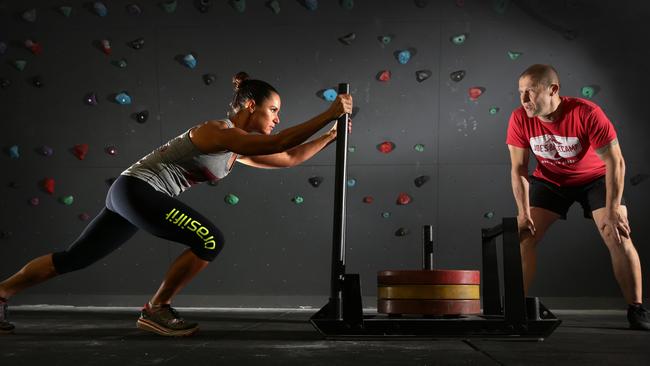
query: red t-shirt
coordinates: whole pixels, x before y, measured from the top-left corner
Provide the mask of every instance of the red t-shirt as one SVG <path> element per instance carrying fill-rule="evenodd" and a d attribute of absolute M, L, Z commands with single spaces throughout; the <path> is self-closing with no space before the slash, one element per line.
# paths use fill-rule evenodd
<path fill-rule="evenodd" d="M 519 107 L 512 112 L 508 125 L 506 144 L 522 148 L 530 148 L 535 155 L 538 163 L 533 176 L 546 180 L 561 186 L 574 186 L 586 184 L 606 174 L 605 163 L 599 158 L 595 151 L 616 139 L 616 132 L 612 124 L 600 107 L 589 101 L 580 98 L 566 97 L 561 97 L 562 114 L 555 122 L 543 122 L 538 117 L 528 118 L 523 107 Z"/>

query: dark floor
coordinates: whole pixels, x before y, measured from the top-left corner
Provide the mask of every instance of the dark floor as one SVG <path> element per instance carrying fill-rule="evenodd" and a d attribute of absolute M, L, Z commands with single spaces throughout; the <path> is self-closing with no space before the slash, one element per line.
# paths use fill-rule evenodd
<path fill-rule="evenodd" d="M 0 365 L 6 366 L 13 365 L 137 365 L 172 364 L 188 366 L 207 365 L 245 366 L 250 365 L 421 365 L 650 365 L 650 332 L 628 330 L 624 312 L 618 311 L 580 312 L 573 311 L 555 312 L 564 322 L 545 342 L 521 342 L 486 340 L 386 341 L 324 341 L 308 322 L 312 312 L 293 310 L 281 311 L 181 310 L 183 316 L 189 320 L 201 322 L 201 331 L 190 338 L 167 338 L 146 333 L 135 328 L 137 309 L 57 309 L 45 308 L 40 309 L 13 309 L 10 315 L 17 327 L 15 335 L 0 335 Z"/>

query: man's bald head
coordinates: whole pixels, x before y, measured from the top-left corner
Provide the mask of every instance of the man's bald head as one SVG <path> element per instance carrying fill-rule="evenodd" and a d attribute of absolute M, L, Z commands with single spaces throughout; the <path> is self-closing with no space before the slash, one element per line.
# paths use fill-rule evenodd
<path fill-rule="evenodd" d="M 527 76 L 531 80 L 533 85 L 540 86 L 548 87 L 553 84 L 560 85 L 559 76 L 557 72 L 554 67 L 550 65 L 540 64 L 534 64 L 526 69 L 520 76 L 519 80 Z"/>

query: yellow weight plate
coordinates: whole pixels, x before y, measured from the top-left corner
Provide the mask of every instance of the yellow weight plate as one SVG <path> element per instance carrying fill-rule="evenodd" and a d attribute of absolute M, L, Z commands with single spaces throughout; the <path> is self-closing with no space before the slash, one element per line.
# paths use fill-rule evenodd
<path fill-rule="evenodd" d="M 396 286 L 378 286 L 378 299 L 440 299 L 471 300 L 480 299 L 480 289 L 479 285 L 400 285 Z"/>

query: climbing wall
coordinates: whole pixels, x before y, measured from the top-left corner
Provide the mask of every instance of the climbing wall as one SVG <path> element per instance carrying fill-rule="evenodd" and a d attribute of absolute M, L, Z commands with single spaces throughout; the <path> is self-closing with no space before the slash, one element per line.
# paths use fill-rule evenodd
<path fill-rule="evenodd" d="M 348 154 L 347 271 L 360 273 L 365 295 L 375 295 L 377 270 L 420 268 L 423 224 L 434 225 L 436 267 L 448 269 L 480 269 L 480 228 L 497 225 L 501 217 L 517 214 L 511 192 L 505 132 L 510 112 L 518 106 L 517 77 L 531 63 L 551 63 L 560 71 L 562 94 L 590 99 L 602 106 L 617 128 L 628 166 L 626 189 L 635 241 L 642 244 L 650 235 L 641 218 L 650 199 L 647 192 L 649 131 L 639 94 L 649 76 L 634 72 L 648 53 L 627 36 L 637 32 L 639 15 L 632 5 L 602 2 L 556 1 L 300 1 L 71 1 L 61 4 L 33 0 L 20 2 L 0 1 L 0 110 L 1 114 L 0 277 L 9 276 L 34 256 L 65 249 L 102 208 L 107 189 L 120 172 L 156 147 L 201 122 L 225 117 L 232 96 L 231 77 L 240 70 L 272 84 L 282 96 L 281 128 L 293 126 L 328 108 L 339 82 L 349 82 L 355 102 Z M 334 191 L 334 146 L 330 147 L 294 169 L 263 170 L 237 165 L 225 180 L 191 188 L 179 198 L 210 218 L 226 234 L 226 247 L 216 261 L 185 290 L 185 304 L 220 306 L 318 306 L 328 296 Z M 184 247 L 141 232 L 120 249 L 88 269 L 64 276 L 31 290 L 15 301 L 133 305 L 155 291 L 168 264 Z M 580 218 L 578 207 L 572 207 L 568 222 L 558 223 L 540 249 L 539 279 L 533 288 L 539 296 L 619 296 L 606 253 L 591 222 Z M 633 59 L 620 58 L 607 47 L 615 47 L 621 54 L 636 53 Z M 642 262 L 649 256 L 640 249 Z"/>

